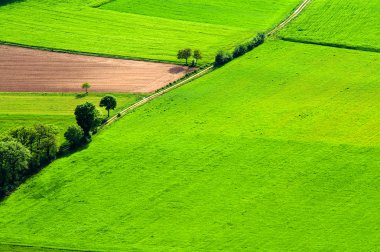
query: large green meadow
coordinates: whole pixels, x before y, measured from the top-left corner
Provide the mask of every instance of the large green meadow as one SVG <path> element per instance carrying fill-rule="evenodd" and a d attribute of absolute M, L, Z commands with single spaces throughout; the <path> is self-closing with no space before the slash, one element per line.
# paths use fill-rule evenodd
<path fill-rule="evenodd" d="M 306 41 L 328 43 L 356 47 L 362 47 L 375 50 L 380 52 L 380 0 L 313 0 L 311 4 L 297 20 L 289 25 L 286 29 L 280 32 L 280 36 L 288 38 Z"/>
<path fill-rule="evenodd" d="M 0 205 L 0 242 L 114 251 L 154 250 L 166 251 L 376 251 L 378 247 L 380 218 L 378 213 L 380 206 L 380 139 L 379 135 L 380 73 L 378 68 L 379 54 L 279 41 L 268 42 L 250 53 L 195 81 L 164 95 L 130 114 L 97 135 L 87 149 L 56 161 L 24 184 Z"/>
<path fill-rule="evenodd" d="M 17 127 L 26 126 L 31 126 L 40 123 L 52 125 L 56 126 L 60 132 L 59 137 L 61 143 L 64 139 L 63 134 L 69 125 L 76 124 L 74 113 L 75 107 L 86 102 L 91 102 L 98 106 L 102 97 L 107 94 L 97 93 L 88 93 L 90 95 L 78 98 L 78 94 L 70 93 L 0 93 L 0 134 L 5 133 L 9 130 Z M 118 102 L 118 108 L 110 113 L 111 116 L 127 106 L 131 105 L 143 97 L 145 96 L 141 94 L 114 94 Z M 99 108 L 105 116 L 107 114 L 104 108 Z"/>
<path fill-rule="evenodd" d="M 133 1 L 136 2 L 118 0 L 97 8 L 92 6 L 96 3 L 108 1 L 72 0 L 59 1 L 51 0 L 27 0 L 17 1 L 0 7 L 0 25 L 0 41 L 47 48 L 90 53 L 115 55 L 133 58 L 177 62 L 176 56 L 178 49 L 187 48 L 200 49 L 204 55 L 203 64 L 212 62 L 217 51 L 221 49 L 231 50 L 238 44 L 253 38 L 257 33 L 269 29 L 285 18 L 301 0 L 274 1 L 270 0 L 232 1 L 208 1 L 209 3 L 198 1 L 198 5 L 185 4 L 185 1 Z M 138 9 L 127 10 L 132 6 L 138 5 Z M 179 3 L 184 7 L 178 9 Z"/>

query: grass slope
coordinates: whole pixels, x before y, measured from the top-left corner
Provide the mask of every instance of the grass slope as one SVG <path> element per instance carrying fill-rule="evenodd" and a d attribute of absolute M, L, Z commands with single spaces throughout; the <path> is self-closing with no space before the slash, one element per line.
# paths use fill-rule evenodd
<path fill-rule="evenodd" d="M 58 127 L 60 134 L 60 141 L 64 141 L 63 134 L 69 125 L 75 124 L 74 110 L 77 105 L 87 102 L 91 102 L 98 106 L 100 99 L 106 94 L 91 93 L 87 96 L 82 98 L 76 98 L 74 93 L 0 93 L 0 134 L 16 127 L 25 126 L 30 126 L 39 123 L 49 124 Z M 112 116 L 123 108 L 134 103 L 144 95 L 132 94 L 113 94 L 117 97 L 118 103 L 118 108 L 114 111 L 109 112 Z M 102 108 L 103 114 L 106 115 L 106 111 Z"/>
<path fill-rule="evenodd" d="M 380 0 L 314 0 L 311 4 L 299 18 L 279 34 L 286 38 L 297 39 L 307 41 L 331 43 L 355 47 L 356 46 L 376 49 L 380 52 Z"/>
<path fill-rule="evenodd" d="M 0 7 L 0 19 L 7 22 L 0 22 L 0 41 L 4 41 L 26 45 L 102 54 L 119 55 L 132 58 L 150 59 L 177 62 L 176 54 L 179 49 L 188 47 L 200 49 L 204 54 L 204 59 L 201 63 L 212 62 L 218 49 L 233 49 L 238 43 L 253 38 L 257 32 L 270 28 L 286 16 L 300 0 L 285 0 L 281 5 L 271 0 L 260 1 L 259 10 L 266 10 L 265 15 L 256 11 L 250 16 L 245 12 L 245 17 L 238 26 L 235 13 L 243 11 L 246 7 L 243 1 L 234 5 L 233 11 L 229 8 L 221 8 L 222 13 L 216 18 L 218 24 L 203 23 L 198 20 L 184 21 L 170 18 L 176 18 L 175 9 L 166 9 L 161 17 L 156 17 L 158 12 L 145 10 L 144 15 L 107 10 L 90 7 L 94 1 L 68 0 L 64 1 L 44 0 L 28 0 L 5 5 Z M 223 23 L 224 17 L 234 20 L 233 26 Z M 227 6 L 229 1 L 220 1 L 220 6 Z M 208 4 L 199 2 L 198 8 L 202 8 Z M 249 19 L 249 27 L 243 24 Z M 158 6 L 165 2 L 160 3 L 154 2 Z M 254 7 L 249 9 L 254 11 Z"/>
<path fill-rule="evenodd" d="M 152 249 L 160 251 L 195 250 L 304 251 L 375 251 L 379 244 L 380 170 L 380 139 L 379 135 L 380 77 L 377 64 L 380 59 L 378 54 L 285 42 L 270 42 L 220 69 L 183 87 L 175 90 L 137 110 L 98 135 L 87 149 L 55 162 L 22 186 L 0 205 L 0 242 L 7 242 L 77 248 L 115 250 Z"/>

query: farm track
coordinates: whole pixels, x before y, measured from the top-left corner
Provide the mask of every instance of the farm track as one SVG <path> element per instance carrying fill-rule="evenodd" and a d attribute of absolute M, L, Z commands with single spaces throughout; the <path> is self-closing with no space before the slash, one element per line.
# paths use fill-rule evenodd
<path fill-rule="evenodd" d="M 0 45 L 0 92 L 76 92 L 81 91 L 81 83 L 88 82 L 92 84 L 91 92 L 120 92 L 143 93 L 153 92 L 178 79 L 192 70 L 186 67 L 170 64 L 148 62 L 108 58 L 44 51 L 11 46 Z"/>
<path fill-rule="evenodd" d="M 276 33 L 282 29 L 291 22 L 297 17 L 301 14 L 301 12 L 313 1 L 311 0 L 304 0 L 295 10 L 293 13 L 282 22 L 267 33 L 267 37 L 273 36 Z"/>

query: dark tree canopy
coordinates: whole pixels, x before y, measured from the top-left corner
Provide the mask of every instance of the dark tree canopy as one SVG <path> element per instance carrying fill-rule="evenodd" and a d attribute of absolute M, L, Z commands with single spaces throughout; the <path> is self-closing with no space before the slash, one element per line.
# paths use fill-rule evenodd
<path fill-rule="evenodd" d="M 17 128 L 11 131 L 10 136 L 14 138 L 24 146 L 29 149 L 32 155 L 31 164 L 32 168 L 39 168 L 42 164 L 46 164 L 55 159 L 57 153 L 58 145 L 57 137 L 58 131 L 55 127 L 48 125 L 38 124 L 31 127 L 23 127 Z"/>
<path fill-rule="evenodd" d="M 75 110 L 75 114 L 77 123 L 82 129 L 86 138 L 90 138 L 91 137 L 90 132 L 94 130 L 100 125 L 101 121 L 100 113 L 92 103 L 87 102 L 85 103 L 77 106 Z"/>
<path fill-rule="evenodd" d="M 193 56 L 195 60 L 196 58 L 197 61 L 203 58 L 202 54 L 200 50 L 194 50 Z"/>
<path fill-rule="evenodd" d="M 77 125 L 71 125 L 73 126 L 69 126 L 67 130 L 64 134 L 65 139 L 70 143 L 71 147 L 76 147 L 80 146 L 83 142 L 84 133 L 82 129 Z"/>
<path fill-rule="evenodd" d="M 186 60 L 186 64 L 188 64 L 188 60 L 192 55 L 192 50 L 190 48 L 186 48 L 188 49 L 179 50 L 177 54 L 177 58 L 180 59 L 184 59 Z"/>
<path fill-rule="evenodd" d="M 23 175 L 28 168 L 28 163 L 31 157 L 30 151 L 20 143 L 14 140 L 10 141 L 4 141 L 0 142 L 0 195 L 4 195 L 10 188 L 12 186 L 19 182 L 20 177 Z"/>
<path fill-rule="evenodd" d="M 115 97 L 111 95 L 106 95 L 108 96 L 103 97 L 100 102 L 100 107 L 105 107 L 108 113 L 108 118 L 109 116 L 109 112 L 112 108 L 113 111 L 115 109 L 117 105 L 117 101 Z"/>

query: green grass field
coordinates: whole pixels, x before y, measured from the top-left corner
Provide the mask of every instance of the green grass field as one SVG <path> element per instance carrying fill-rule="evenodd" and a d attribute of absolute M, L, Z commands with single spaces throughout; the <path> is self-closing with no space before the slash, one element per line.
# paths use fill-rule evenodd
<path fill-rule="evenodd" d="M 74 111 L 76 106 L 85 102 L 88 101 L 98 105 L 101 98 L 106 94 L 98 93 L 89 93 L 89 96 L 81 98 L 76 98 L 76 94 L 70 93 L 0 93 L 0 133 L 6 133 L 7 131 L 16 127 L 25 126 L 31 126 L 38 123 L 48 124 L 57 126 L 60 132 L 59 137 L 61 143 L 64 139 L 63 134 L 69 125 L 76 124 L 75 120 Z M 118 106 L 116 110 L 109 113 L 112 115 L 141 99 L 145 95 L 133 94 L 121 94 L 114 94 L 117 98 L 118 102 Z M 107 114 L 103 107 L 103 115 L 107 115 Z"/>
<path fill-rule="evenodd" d="M 0 23 L 0 41 L 4 41 L 33 46 L 101 54 L 118 55 L 133 58 L 148 59 L 177 62 L 176 55 L 178 50 L 189 47 L 200 49 L 204 55 L 204 60 L 200 63 L 208 63 L 212 62 L 217 51 L 221 49 L 232 49 L 238 44 L 254 37 L 256 33 L 270 28 L 287 16 L 301 0 L 285 0 L 280 3 L 270 0 L 252 0 L 254 7 L 247 8 L 245 1 L 239 1 L 233 4 L 226 0 L 218 1 L 219 11 L 218 15 L 212 18 L 206 17 L 203 11 L 208 9 L 208 4 L 200 3 L 193 9 L 187 5 L 178 13 L 176 8 L 170 7 L 181 1 L 148 1 L 134 12 L 129 13 L 90 7 L 94 1 L 67 0 L 63 1 L 45 0 L 25 0 L 0 7 L 0 20 L 7 20 Z M 128 3 L 116 1 L 104 7 L 124 10 Z M 188 11 L 199 13 L 196 15 L 180 14 Z M 152 11 L 152 4 L 163 7 Z M 185 20 L 178 20 L 178 16 L 183 16 Z M 212 1 L 216 9 L 216 1 Z M 243 13 L 240 16 L 234 13 Z"/>
<path fill-rule="evenodd" d="M 210 0 L 206 1 L 192 0 L 163 0 L 159 1 L 155 0 L 115 0 L 100 7 L 104 9 L 119 11 L 147 16 L 151 16 L 170 19 L 204 23 L 242 28 L 258 31 L 264 31 L 278 23 L 288 15 L 292 7 L 294 8 L 300 2 L 299 0 L 285 1 L 249 0 L 251 1 L 241 0 L 230 1 Z"/>
<path fill-rule="evenodd" d="M 380 0 L 314 0 L 311 4 L 297 20 L 289 25 L 286 29 L 279 33 L 281 37 L 296 39 L 307 41 L 330 43 L 350 46 L 355 47 L 361 47 L 377 49 L 380 52 Z"/>
<path fill-rule="evenodd" d="M 208 75 L 173 91 L 135 111 L 100 133 L 87 149 L 56 161 L 22 186 L 0 205 L 0 241 L 24 244 L 115 251 L 153 250 L 160 251 L 355 251 L 376 251 L 379 245 L 380 207 L 380 139 L 379 135 L 380 75 L 378 68 L 379 54 L 278 41 L 269 42 L 243 57 Z"/>

